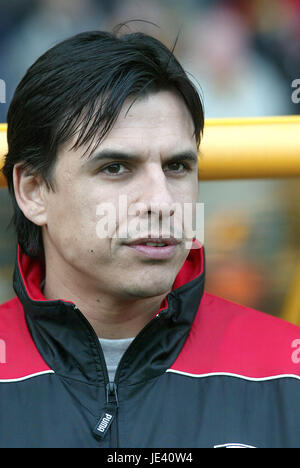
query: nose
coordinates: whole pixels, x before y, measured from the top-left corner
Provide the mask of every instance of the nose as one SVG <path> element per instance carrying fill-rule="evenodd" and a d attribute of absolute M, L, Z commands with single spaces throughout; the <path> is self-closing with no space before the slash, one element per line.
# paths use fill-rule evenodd
<path fill-rule="evenodd" d="M 139 215 L 143 217 L 154 215 L 158 216 L 160 220 L 174 216 L 175 211 L 174 208 L 174 202 L 167 179 L 163 170 L 161 167 L 151 167 L 143 177 L 143 181 L 140 190 L 139 203 L 140 207 L 139 211 Z"/>
<path fill-rule="evenodd" d="M 130 237 L 134 239 L 141 237 L 162 237 L 167 238 L 174 237 L 180 239 L 184 238 L 184 228 L 182 208 L 180 201 L 181 194 L 178 187 L 171 182 L 167 176 L 163 168 L 157 163 L 152 163 L 147 168 L 140 176 L 139 182 L 135 181 L 134 196 L 129 207 L 128 213 L 130 221 L 129 225 Z"/>

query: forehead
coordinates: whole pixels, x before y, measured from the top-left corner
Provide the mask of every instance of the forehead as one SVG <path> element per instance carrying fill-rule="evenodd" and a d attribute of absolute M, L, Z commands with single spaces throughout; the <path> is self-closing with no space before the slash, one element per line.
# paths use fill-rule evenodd
<path fill-rule="evenodd" d="M 134 135 L 147 137 L 153 134 L 158 136 L 162 135 L 170 137 L 175 137 L 193 139 L 194 125 L 190 114 L 182 98 L 176 94 L 169 91 L 161 91 L 159 92 L 150 94 L 140 99 L 129 99 L 125 102 L 117 119 L 113 127 L 107 136 L 105 140 L 123 138 L 127 136 L 133 137 Z"/>
<path fill-rule="evenodd" d="M 74 165 L 74 152 L 80 165 L 91 158 L 94 153 L 105 149 L 137 153 L 142 156 L 170 154 L 176 152 L 192 150 L 196 151 L 196 140 L 194 134 L 194 126 L 192 118 L 188 109 L 182 98 L 178 95 L 170 91 L 160 91 L 137 99 L 133 98 L 128 98 L 125 102 L 113 126 L 97 147 L 93 146 L 92 152 L 86 151 L 86 147 L 79 147 L 77 150 L 71 149 L 74 143 L 74 140 L 63 146 L 61 154 L 63 159 L 68 158 Z"/>

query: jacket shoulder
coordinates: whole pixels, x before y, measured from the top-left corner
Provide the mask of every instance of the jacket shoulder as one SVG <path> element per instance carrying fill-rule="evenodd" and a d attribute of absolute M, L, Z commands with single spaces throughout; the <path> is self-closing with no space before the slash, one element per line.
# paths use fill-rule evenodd
<path fill-rule="evenodd" d="M 292 324 L 281 319 L 245 306 L 235 303 L 208 293 L 204 293 L 203 297 L 188 338 L 177 360 L 172 367 L 193 374 L 225 373 L 238 375 L 254 379 L 265 379 L 270 377 L 288 375 L 300 377 L 300 327 Z"/>
<path fill-rule="evenodd" d="M 50 370 L 40 355 L 33 341 L 28 329 L 25 318 L 24 309 L 17 296 L 9 301 L 0 305 L 0 382 L 4 382 L 20 380 L 36 375 L 42 372 L 46 372 Z"/>

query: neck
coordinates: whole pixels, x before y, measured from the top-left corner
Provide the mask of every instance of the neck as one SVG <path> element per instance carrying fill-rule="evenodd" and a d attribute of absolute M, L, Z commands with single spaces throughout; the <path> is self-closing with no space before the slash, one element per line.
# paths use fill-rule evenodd
<path fill-rule="evenodd" d="M 63 275 L 58 275 L 55 266 L 46 261 L 46 273 L 44 291 L 43 291 L 45 298 L 49 300 L 64 299 L 73 302 L 79 308 L 81 312 L 91 324 L 99 338 L 116 339 L 127 338 L 136 336 L 153 317 L 159 311 L 162 301 L 169 291 L 163 295 L 147 298 L 134 298 L 118 297 L 110 294 L 93 285 L 91 281 L 81 277 L 77 272 L 65 270 Z"/>

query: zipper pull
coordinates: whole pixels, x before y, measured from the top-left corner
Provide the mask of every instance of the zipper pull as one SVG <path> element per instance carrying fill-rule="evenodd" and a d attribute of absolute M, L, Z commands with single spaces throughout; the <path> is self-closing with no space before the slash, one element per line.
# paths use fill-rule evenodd
<path fill-rule="evenodd" d="M 110 427 L 116 416 L 118 407 L 117 387 L 114 382 L 109 382 L 106 387 L 106 405 L 105 409 L 95 427 L 93 432 L 99 437 L 104 438 L 106 435 Z"/>
<path fill-rule="evenodd" d="M 111 404 L 117 407 L 119 406 L 117 392 L 117 385 L 113 382 L 109 382 L 106 387 L 107 405 L 109 405 Z"/>

